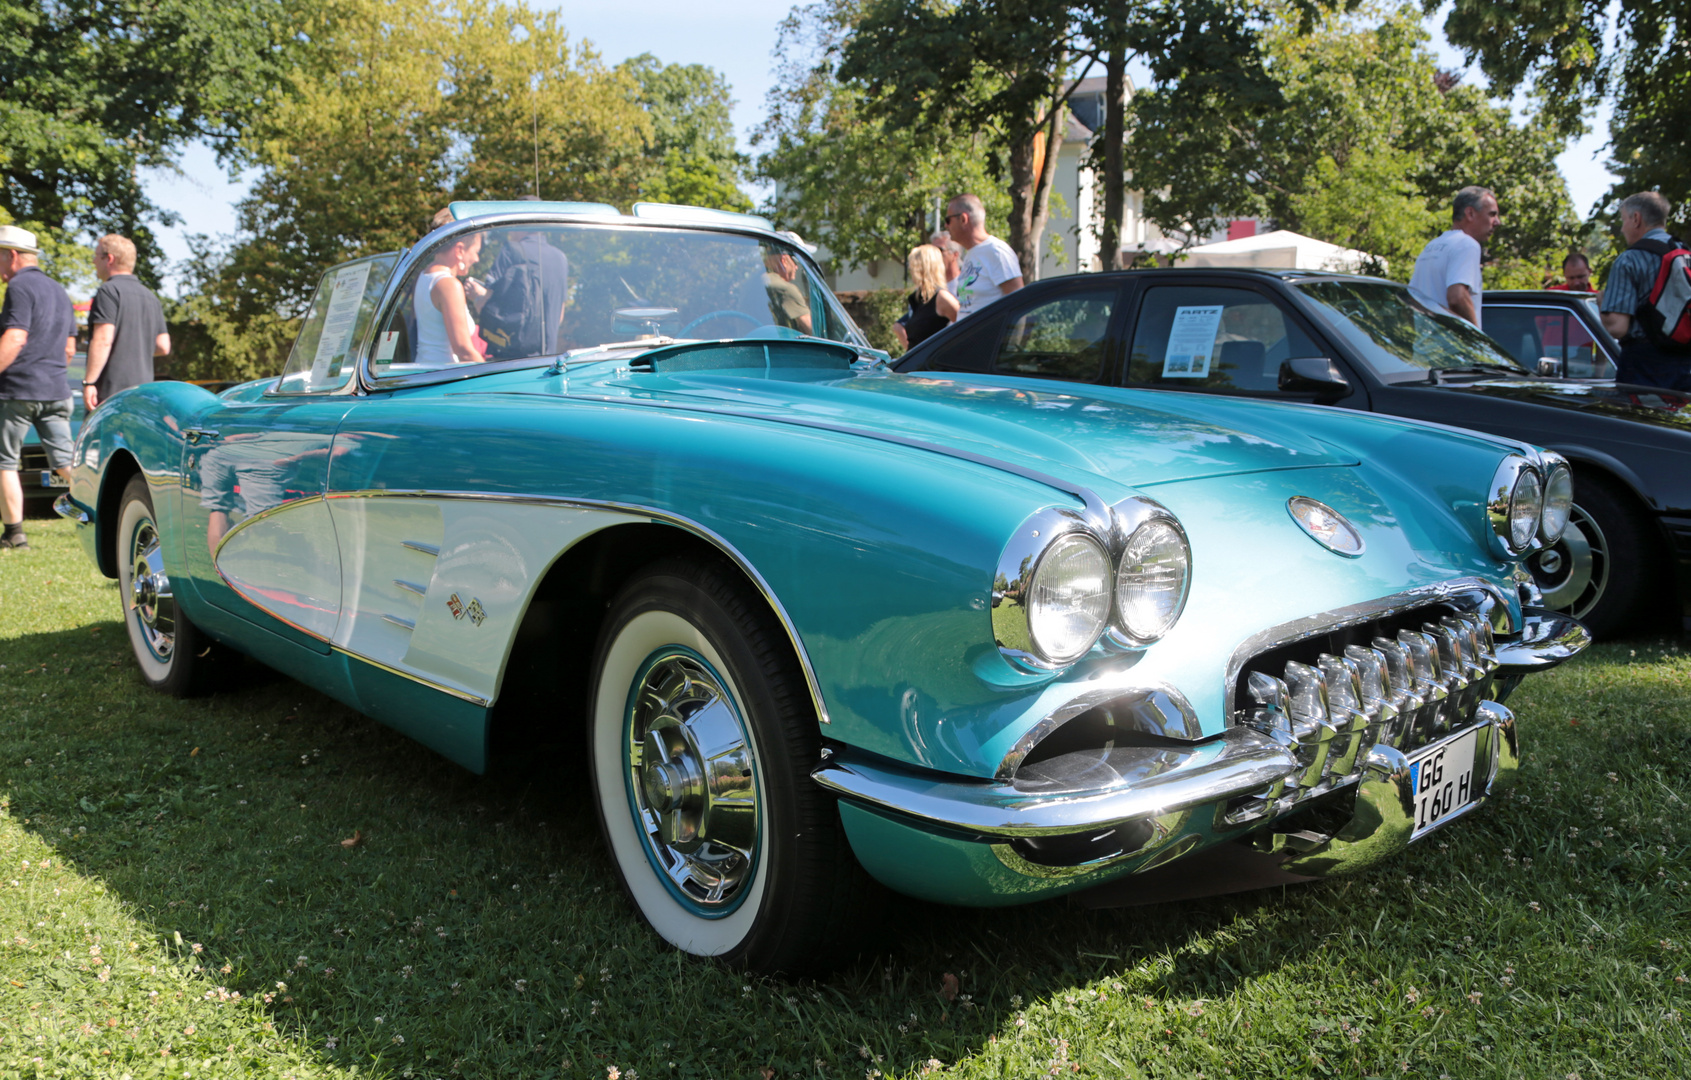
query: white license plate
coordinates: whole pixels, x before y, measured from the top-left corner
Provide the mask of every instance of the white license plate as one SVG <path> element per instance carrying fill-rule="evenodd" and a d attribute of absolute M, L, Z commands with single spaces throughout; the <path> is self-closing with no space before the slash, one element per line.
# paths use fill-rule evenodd
<path fill-rule="evenodd" d="M 41 486 L 51 488 L 68 488 L 69 482 L 51 470 L 43 470 L 41 473 Z"/>
<path fill-rule="evenodd" d="M 1410 780 L 1415 806 L 1413 840 L 1445 823 L 1477 800 L 1482 793 L 1479 779 L 1475 774 L 1475 759 L 1478 739 L 1489 732 L 1489 727 L 1482 726 L 1419 750 L 1410 757 Z"/>

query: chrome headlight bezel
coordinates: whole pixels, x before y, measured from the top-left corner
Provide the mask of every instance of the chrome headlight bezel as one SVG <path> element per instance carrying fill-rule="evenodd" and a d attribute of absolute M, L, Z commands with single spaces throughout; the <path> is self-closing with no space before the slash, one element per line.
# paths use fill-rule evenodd
<path fill-rule="evenodd" d="M 1104 638 L 1112 645 L 1126 649 L 1144 648 L 1165 636 L 1179 621 L 1189 596 L 1192 576 L 1192 560 L 1190 540 L 1178 519 L 1162 505 L 1150 499 L 1136 496 L 1112 506 L 1113 532 L 1112 617 Z M 1179 594 L 1172 613 L 1160 628 L 1150 630 L 1132 627 L 1121 603 L 1122 576 L 1125 555 L 1136 536 L 1153 527 L 1166 527 L 1172 531 L 1181 547 L 1182 577 Z"/>
<path fill-rule="evenodd" d="M 1559 541 L 1571 518 L 1574 492 L 1574 481 L 1570 464 L 1563 456 L 1552 451 L 1545 451 L 1540 454 L 1539 466 L 1543 476 L 1543 494 L 1538 537 L 1545 546 L 1553 545 Z M 1552 506 L 1552 494 L 1561 484 L 1566 486 L 1567 509 L 1559 512 L 1559 522 Z"/>
<path fill-rule="evenodd" d="M 1539 522 L 1543 506 L 1544 479 L 1537 465 L 1523 455 L 1511 454 L 1500 463 L 1489 486 L 1485 511 L 1488 524 L 1494 538 L 1494 549 L 1504 558 L 1514 560 L 1534 549 L 1538 543 Z M 1531 519 L 1530 528 L 1523 527 L 1529 510 Z"/>
<path fill-rule="evenodd" d="M 1102 641 L 1112 649 L 1139 650 L 1166 635 L 1180 619 L 1190 593 L 1192 573 L 1190 540 L 1175 515 L 1153 500 L 1134 496 L 1110 508 L 1108 523 L 1075 509 L 1048 507 L 1037 511 L 1024 521 L 1002 551 L 991 593 L 991 618 L 995 641 L 1002 655 L 1020 670 L 1037 674 L 1056 673 L 1079 661 Z M 1109 600 L 1105 617 L 1085 649 L 1071 655 L 1054 655 L 1036 638 L 1029 607 L 1024 604 L 1046 560 L 1059 543 L 1068 537 L 1080 537 L 1100 547 L 1108 567 L 1106 588 Z M 1154 525 L 1168 526 L 1179 539 L 1182 554 L 1183 576 L 1178 601 L 1170 618 L 1154 634 L 1130 627 L 1117 599 L 1122 557 L 1131 539 L 1143 528 Z"/>
<path fill-rule="evenodd" d="M 1072 655 L 1052 655 L 1037 638 L 1026 599 L 1037 582 L 1039 572 L 1060 541 L 1072 536 L 1098 546 L 1106 564 L 1106 590 L 1113 582 L 1114 562 L 1110 548 L 1081 513 L 1063 508 L 1047 507 L 1031 515 L 1017 530 L 1001 554 L 992 590 L 991 613 L 995 640 L 1002 654 L 1018 667 L 1042 674 L 1067 668 L 1092 649 L 1109 624 L 1109 608 L 1085 647 Z M 1013 600 L 1018 610 L 1011 614 L 1005 603 Z"/>

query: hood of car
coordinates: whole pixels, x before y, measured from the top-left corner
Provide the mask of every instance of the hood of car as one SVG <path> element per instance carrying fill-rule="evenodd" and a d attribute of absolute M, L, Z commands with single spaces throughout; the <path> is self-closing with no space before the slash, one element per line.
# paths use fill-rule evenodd
<path fill-rule="evenodd" d="M 1691 432 L 1691 395 L 1663 389 L 1605 383 L 1589 383 L 1572 380 L 1505 377 L 1480 379 L 1470 382 L 1449 382 L 1431 386 L 1396 384 L 1393 389 L 1425 390 L 1430 393 L 1454 393 L 1472 397 L 1500 399 L 1639 422 L 1657 426 Z"/>
<path fill-rule="evenodd" d="M 1231 405 L 1213 397 L 1155 392 L 1044 387 L 1019 379 L 829 372 L 728 370 L 669 374 L 624 373 L 585 384 L 571 378 L 569 396 L 618 396 L 629 402 L 698 409 L 852 430 L 902 442 L 928 443 L 968 451 L 1046 472 L 1082 471 L 1136 486 L 1261 471 L 1357 464 L 1357 458 L 1302 431 L 1293 411 L 1259 410 L 1247 427 L 1240 424 Z"/>

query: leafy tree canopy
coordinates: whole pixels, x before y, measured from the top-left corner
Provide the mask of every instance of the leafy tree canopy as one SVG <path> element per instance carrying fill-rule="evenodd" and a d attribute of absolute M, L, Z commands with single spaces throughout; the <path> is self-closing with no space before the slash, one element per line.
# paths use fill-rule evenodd
<path fill-rule="evenodd" d="M 75 233 L 122 232 L 138 242 L 140 277 L 154 279 L 156 250 L 148 223 L 176 223 L 146 198 L 137 175 L 140 167 L 173 166 L 184 142 L 204 138 L 227 154 L 247 118 L 266 108 L 290 32 L 284 0 L 248 0 L 235 4 L 214 0 L 0 0 L 0 206 L 15 219 L 64 241 Z"/>
<path fill-rule="evenodd" d="M 1505 91 L 1530 83 L 1547 109 L 1569 131 L 1583 130 L 1584 111 L 1606 96 L 1613 100 L 1609 165 L 1620 177 L 1603 200 L 1606 204 L 1639 190 L 1658 190 L 1675 205 L 1677 223 L 1691 227 L 1691 71 L 1686 62 L 1691 5 L 1687 0 L 1559 0 L 1522 5 L 1514 0 L 1456 0 L 1446 23 L 1446 34 Z"/>
<path fill-rule="evenodd" d="M 1481 184 L 1496 190 L 1506 221 L 1489 245 L 1499 261 L 1490 274 L 1493 282 L 1538 285 L 1572 240 L 1574 224 L 1564 183 L 1554 165 L 1564 140 L 1554 119 L 1537 115 L 1516 123 L 1507 108 L 1437 69 L 1418 10 L 1374 4 L 1353 15 L 1331 14 L 1306 31 L 1300 14 L 1285 8 L 1263 34 L 1267 71 L 1276 82 L 1285 107 L 1241 112 L 1224 106 L 1211 89 L 1177 82 L 1142 92 L 1135 100 L 1136 127 L 1128 154 L 1136 185 L 1145 191 L 1145 214 L 1166 230 L 1202 236 L 1232 217 L 1263 216 L 1286 228 L 1372 253 L 1392 276 L 1407 278 L 1421 246 L 1448 226 L 1451 197 L 1464 184 Z"/>
<path fill-rule="evenodd" d="M 874 260 L 902 265 L 909 250 L 926 239 L 935 224 L 934 212 L 949 195 L 976 192 L 985 202 L 989 219 L 1002 221 L 1009 207 L 985 137 L 974 132 L 941 139 L 874 114 L 866 105 L 876 93 L 860 82 L 840 79 L 838 68 L 843 44 L 852 32 L 853 3 L 824 2 L 794 9 L 781 26 L 777 47 L 777 84 L 767 97 L 768 116 L 754 137 L 754 144 L 768 148 L 758 157 L 758 177 L 776 186 L 766 210 L 779 224 L 825 246 L 836 269 L 855 267 Z"/>
<path fill-rule="evenodd" d="M 249 195 L 238 206 L 240 237 L 228 251 L 202 244 L 191 274 L 195 293 L 182 315 L 199 324 L 206 357 L 184 356 L 185 367 L 203 363 L 205 374 L 256 375 L 276 370 L 291 326 L 326 268 L 351 257 L 409 246 L 429 230 L 433 214 L 452 199 L 507 198 L 534 193 L 545 199 L 606 201 L 626 205 L 635 200 L 647 171 L 653 120 L 638 102 L 639 86 L 629 74 L 604 64 L 589 46 L 572 43 L 555 13 L 537 13 L 520 1 L 470 0 L 453 7 L 435 0 L 319 0 L 303 14 L 299 32 L 314 43 L 284 79 L 285 93 L 244 134 L 240 150 L 260 169 Z"/>
<path fill-rule="evenodd" d="M 628 60 L 620 67 L 639 84 L 638 101 L 651 118 L 652 132 L 646 155 L 653 166 L 642 186 L 642 196 L 650 200 L 743 211 L 751 209 L 751 202 L 737 186 L 750 167 L 747 158 L 737 150 L 731 117 L 733 101 L 728 83 L 721 73 L 703 64 L 664 64 L 649 53 Z"/>

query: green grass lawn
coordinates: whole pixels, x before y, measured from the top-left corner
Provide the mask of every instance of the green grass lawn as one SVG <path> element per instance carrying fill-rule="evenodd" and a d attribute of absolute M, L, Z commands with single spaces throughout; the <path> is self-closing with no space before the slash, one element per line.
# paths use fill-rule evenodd
<path fill-rule="evenodd" d="M 1691 783 L 1691 656 L 1684 641 L 1644 639 L 1603 648 L 1518 693 L 1527 757 L 1518 789 L 1369 878 L 1156 907 L 1096 912 L 1061 902 L 986 912 L 901 905 L 876 954 L 820 983 L 751 979 L 661 947 L 616 889 L 577 770 L 540 763 L 514 775 L 477 778 L 297 683 L 250 668 L 247 688 L 184 704 L 145 691 L 131 662 L 114 587 L 89 566 L 64 523 L 31 522 L 32 553 L 0 555 L 0 1077 L 275 1076 L 693 1078 L 964 1076 L 1570 1078 L 1686 1076 L 1691 931 L 1686 804 Z"/>

